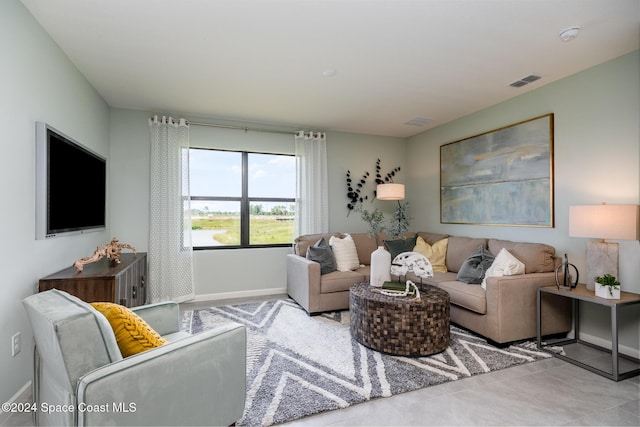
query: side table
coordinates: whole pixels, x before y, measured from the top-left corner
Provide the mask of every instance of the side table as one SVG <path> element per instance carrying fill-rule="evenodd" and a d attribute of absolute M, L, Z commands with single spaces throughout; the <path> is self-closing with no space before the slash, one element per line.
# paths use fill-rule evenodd
<path fill-rule="evenodd" d="M 579 284 L 576 288 L 570 290 L 564 290 L 554 286 L 538 288 L 537 297 L 537 345 L 538 349 L 553 345 L 579 344 L 594 348 L 605 354 L 611 354 L 612 361 L 611 372 L 599 368 L 585 361 L 581 361 L 565 355 L 553 353 L 554 356 L 615 381 L 619 381 L 640 374 L 640 359 L 618 353 L 618 311 L 620 307 L 636 304 L 640 304 L 640 294 L 621 292 L 621 298 L 616 300 L 596 297 L 594 291 L 587 290 L 585 284 Z M 573 322 L 574 338 L 556 340 L 543 345 L 541 339 L 542 322 L 541 309 L 541 299 L 542 293 L 553 294 L 572 299 L 573 303 Z M 611 334 L 612 350 L 579 339 L 579 301 L 611 307 Z M 621 358 L 626 360 L 636 367 L 620 373 L 619 359 Z"/>

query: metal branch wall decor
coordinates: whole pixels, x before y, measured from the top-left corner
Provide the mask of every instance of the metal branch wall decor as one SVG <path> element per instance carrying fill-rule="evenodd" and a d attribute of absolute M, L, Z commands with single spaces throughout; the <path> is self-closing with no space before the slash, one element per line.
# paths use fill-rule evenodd
<path fill-rule="evenodd" d="M 381 172 L 381 160 L 377 158 L 376 165 L 376 177 L 375 181 L 376 185 L 388 183 L 393 183 L 393 179 L 396 173 L 402 169 L 399 167 L 397 167 L 385 175 L 383 180 Z M 374 197 L 376 197 L 376 190 L 374 190 Z"/>
<path fill-rule="evenodd" d="M 480 224 L 543 227 L 554 227 L 553 143 L 554 117 L 552 113 L 440 146 L 441 223 Z"/>
<path fill-rule="evenodd" d="M 365 171 L 362 176 L 357 180 L 355 182 L 351 175 L 351 171 L 347 170 L 346 176 L 347 192 L 347 197 L 349 200 L 347 207 L 348 211 L 347 216 L 360 204 L 369 199 L 369 196 L 364 194 L 364 188 L 370 175 L 369 171 Z M 381 160 L 377 158 L 375 169 L 376 172 L 374 181 L 376 185 L 387 183 L 393 183 L 393 179 L 397 173 L 402 169 L 399 166 L 393 169 L 385 175 L 383 176 L 381 169 Z M 376 191 L 374 186 L 372 201 L 377 197 Z"/>
<path fill-rule="evenodd" d="M 374 189 L 372 191 L 372 197 L 365 193 L 365 188 L 368 178 L 372 175 L 366 170 L 358 181 L 353 179 L 349 169 L 346 174 L 347 194 L 349 201 L 347 205 L 348 210 L 347 218 L 352 210 L 360 213 L 361 219 L 369 225 L 369 234 L 372 236 L 384 231 L 388 232 L 389 236 L 393 238 L 400 237 L 409 229 L 411 218 L 407 213 L 408 205 L 407 201 L 402 204 L 398 200 L 398 206 L 393 215 L 392 221 L 390 226 L 386 226 L 383 212 L 377 208 L 370 211 L 364 208 L 363 203 L 366 200 L 374 201 L 377 197 L 377 185 L 381 184 L 394 183 L 393 179 L 401 169 L 399 166 L 393 169 L 387 173 L 383 175 L 381 164 L 381 160 L 377 159 L 375 169 Z"/>
<path fill-rule="evenodd" d="M 370 174 L 366 171 L 358 181 L 354 183 L 351 177 L 351 172 L 352 171 L 348 170 L 346 175 L 347 189 L 347 197 L 349 198 L 349 202 L 347 206 L 348 210 L 347 217 L 351 211 L 354 210 L 358 203 L 362 203 L 363 201 L 368 199 L 368 196 L 362 196 L 362 190 Z"/>

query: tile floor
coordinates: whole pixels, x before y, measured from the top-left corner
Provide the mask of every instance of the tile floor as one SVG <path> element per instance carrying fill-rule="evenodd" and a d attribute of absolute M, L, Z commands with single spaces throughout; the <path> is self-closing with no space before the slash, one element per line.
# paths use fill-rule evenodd
<path fill-rule="evenodd" d="M 617 383 L 560 360 L 553 358 L 465 379 L 357 405 L 341 410 L 325 413 L 288 423 L 292 426 L 400 426 L 536 426 L 569 425 L 640 426 L 640 381 L 637 377 Z"/>
<path fill-rule="evenodd" d="M 339 410 L 324 413 L 291 422 L 289 426 L 473 426 L 534 426 L 539 425 L 640 426 L 640 377 L 615 382 L 558 359 L 553 358 L 435 386 L 386 398 L 378 399 Z M 21 426 L 33 426 L 29 415 L 21 415 L 8 419 L 4 425 Z M 182 305 L 183 310 L 246 301 L 224 301 Z M 575 350 L 573 356 L 586 359 L 600 356 L 588 349 Z"/>

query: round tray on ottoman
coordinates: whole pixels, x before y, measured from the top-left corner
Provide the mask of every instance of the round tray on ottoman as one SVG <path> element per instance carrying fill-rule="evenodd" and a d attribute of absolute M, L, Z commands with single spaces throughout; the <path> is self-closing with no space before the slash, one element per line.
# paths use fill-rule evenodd
<path fill-rule="evenodd" d="M 367 283 L 353 285 L 350 289 L 350 331 L 355 340 L 372 349 L 386 353 L 405 356 L 425 356 L 441 352 L 449 346 L 450 324 L 449 296 L 447 292 L 434 286 L 425 286 L 418 299 L 412 296 L 387 296 L 377 291 Z"/>

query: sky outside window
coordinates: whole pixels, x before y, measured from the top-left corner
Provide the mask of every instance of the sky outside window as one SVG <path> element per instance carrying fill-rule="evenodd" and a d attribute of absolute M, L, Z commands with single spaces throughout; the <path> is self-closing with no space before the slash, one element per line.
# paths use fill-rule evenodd
<path fill-rule="evenodd" d="M 190 190 L 191 196 L 241 197 L 242 160 L 241 153 L 209 150 L 203 149 L 197 149 L 195 150 L 190 150 L 189 166 L 190 174 Z M 214 206 L 209 206 L 211 210 Z"/>
<path fill-rule="evenodd" d="M 190 150 L 190 190 L 191 196 L 200 197 L 240 197 L 242 180 L 242 160 L 241 153 L 201 149 Z M 249 153 L 248 161 L 249 171 L 249 197 L 264 197 L 295 198 L 295 156 Z M 227 212 L 230 205 L 222 202 L 207 201 L 208 212 Z M 265 203 L 265 209 L 269 203 Z"/>
<path fill-rule="evenodd" d="M 249 153 L 248 157 L 249 175 L 249 197 L 264 197 L 295 198 L 295 157 L 278 155 Z"/>

